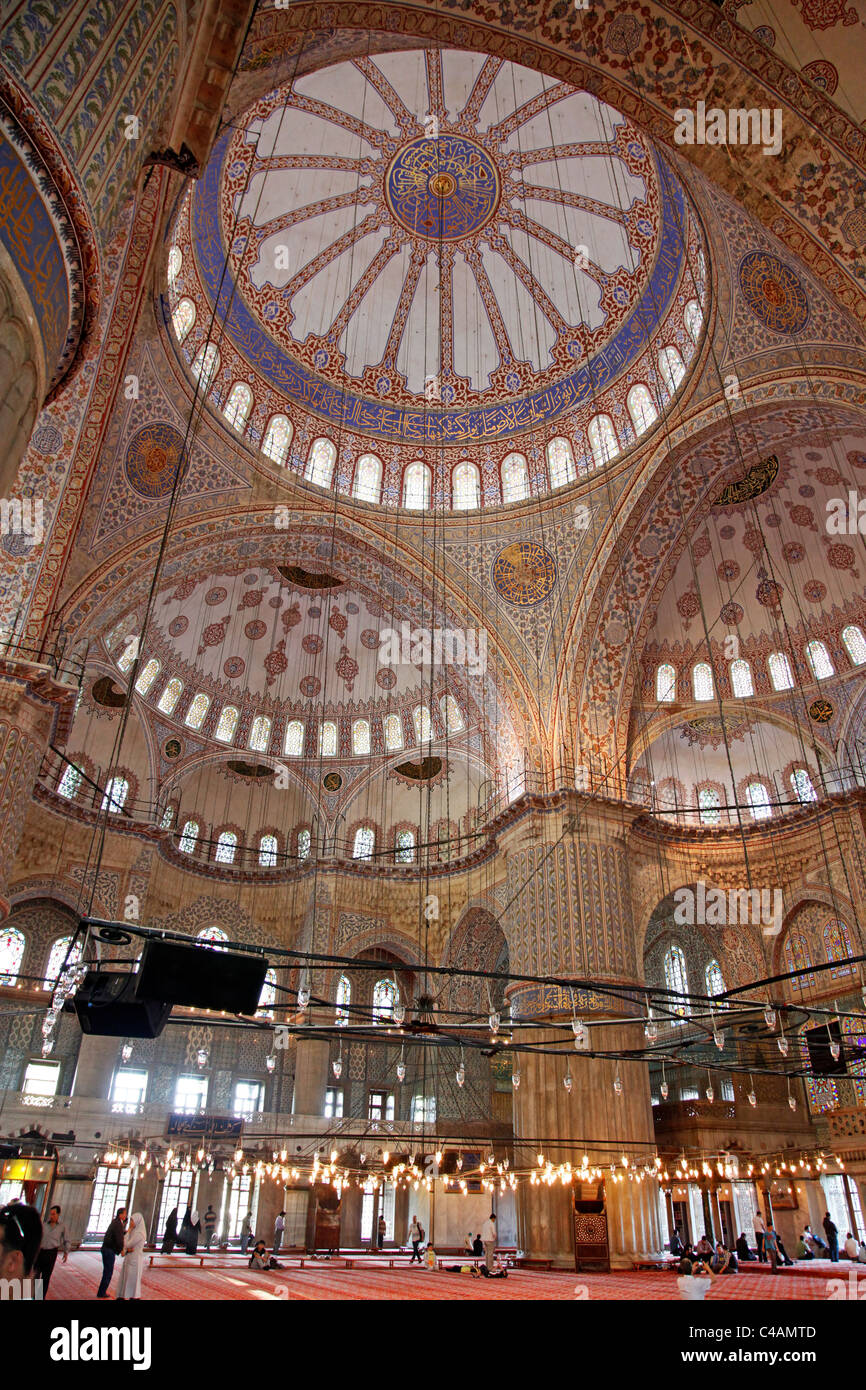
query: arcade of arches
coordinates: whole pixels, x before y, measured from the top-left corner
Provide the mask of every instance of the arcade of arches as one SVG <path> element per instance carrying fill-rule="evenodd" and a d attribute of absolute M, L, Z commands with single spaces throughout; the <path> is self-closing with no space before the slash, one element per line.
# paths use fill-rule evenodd
<path fill-rule="evenodd" d="M 866 546 L 866 328 L 862 7 L 802 7 L 790 0 L 626 0 L 614 6 L 515 4 L 123 0 L 15 1 L 0 21 L 0 913 L 1 1198 L 60 1199 L 74 1238 L 88 1241 L 130 1192 L 158 1242 L 172 1206 L 213 1204 L 230 1248 L 249 1209 L 263 1234 L 286 1211 L 285 1245 L 368 1248 L 384 1215 L 387 1246 L 403 1246 L 415 1211 L 436 1249 L 459 1246 L 496 1206 L 500 1245 L 556 1267 L 627 1268 L 682 1233 L 734 1242 L 760 1209 L 790 1243 L 825 1214 L 866 1241 Z M 135 977 L 158 933 L 262 965 L 258 1006 L 240 1014 L 181 999 L 155 1036 L 82 1034 L 73 1003 L 92 971 Z M 782 145 L 677 143 L 675 110 L 705 92 L 716 106 L 778 111 Z"/>

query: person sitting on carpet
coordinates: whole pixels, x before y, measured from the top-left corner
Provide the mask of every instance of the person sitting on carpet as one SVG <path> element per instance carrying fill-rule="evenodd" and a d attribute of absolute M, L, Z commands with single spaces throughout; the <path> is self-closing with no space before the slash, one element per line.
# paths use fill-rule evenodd
<path fill-rule="evenodd" d="M 464 1242 L 464 1252 L 471 1255 L 475 1253 L 474 1248 L 474 1239 L 471 1231 L 467 1233 Z"/>
<path fill-rule="evenodd" d="M 747 1237 L 742 1231 L 736 1242 L 736 1253 L 739 1262 L 756 1260 L 756 1256 L 752 1252 L 748 1244 Z"/>
<path fill-rule="evenodd" d="M 827 1246 L 821 1237 L 811 1231 L 811 1227 L 808 1223 L 803 1230 L 803 1239 L 808 1249 L 814 1258 L 820 1258 L 827 1257 L 829 1253 Z"/>
<path fill-rule="evenodd" d="M 671 1255 L 683 1257 L 684 1252 L 684 1247 L 680 1236 L 679 1227 L 677 1226 L 674 1231 L 669 1243 L 669 1248 Z"/>
<path fill-rule="evenodd" d="M 252 1255 L 248 1263 L 249 1268 L 262 1271 L 269 1271 L 284 1268 L 272 1257 L 268 1256 L 265 1240 L 258 1240 L 256 1244 Z"/>
<path fill-rule="evenodd" d="M 722 1242 L 718 1241 L 713 1255 L 710 1261 L 710 1267 L 715 1275 L 727 1273 L 732 1274 L 737 1272 L 738 1268 L 737 1257 L 725 1247 Z"/>
<path fill-rule="evenodd" d="M 799 1237 L 796 1249 L 795 1257 L 797 1261 L 804 1260 L 810 1260 L 814 1258 L 812 1251 L 808 1249 L 805 1240 L 805 1232 Z"/>
<path fill-rule="evenodd" d="M 713 1247 L 706 1232 L 705 1232 L 700 1239 L 696 1247 L 696 1253 L 699 1259 L 708 1261 L 713 1255 Z"/>
<path fill-rule="evenodd" d="M 686 1301 L 703 1301 L 715 1277 L 714 1273 L 708 1265 L 701 1261 L 693 1263 L 685 1256 L 680 1262 L 677 1282 L 680 1298 Z"/>
<path fill-rule="evenodd" d="M 843 1249 L 845 1255 L 849 1260 L 856 1261 L 858 1258 L 859 1248 L 858 1243 L 851 1232 L 849 1231 L 846 1236 Z"/>

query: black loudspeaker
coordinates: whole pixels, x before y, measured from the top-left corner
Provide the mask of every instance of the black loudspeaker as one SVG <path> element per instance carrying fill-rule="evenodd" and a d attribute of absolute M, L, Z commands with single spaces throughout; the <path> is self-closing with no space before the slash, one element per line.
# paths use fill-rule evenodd
<path fill-rule="evenodd" d="M 240 1014 L 256 1014 L 269 963 L 261 957 L 204 946 L 151 938 L 146 944 L 138 976 L 138 992 L 141 997 L 165 1000 L 169 1003 Z"/>
<path fill-rule="evenodd" d="M 160 1035 L 171 1011 L 171 1004 L 155 998 L 139 997 L 137 990 L 138 976 L 134 974 L 104 971 L 89 971 L 73 999 L 74 1009 L 84 1034 L 140 1038 L 154 1038 Z"/>

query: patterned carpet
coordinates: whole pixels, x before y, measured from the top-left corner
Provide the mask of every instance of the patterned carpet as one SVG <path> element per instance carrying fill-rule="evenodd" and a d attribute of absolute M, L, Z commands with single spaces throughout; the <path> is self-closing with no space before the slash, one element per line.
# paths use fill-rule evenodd
<path fill-rule="evenodd" d="M 241 1265 L 236 1269 L 145 1268 L 142 1289 L 143 1300 L 337 1300 L 341 1301 L 436 1300 L 571 1300 L 582 1298 L 605 1300 L 678 1301 L 675 1275 L 652 1273 L 581 1274 L 516 1271 L 503 1281 L 475 1280 L 464 1274 L 430 1273 L 423 1269 L 402 1267 L 391 1270 L 371 1268 L 335 1269 L 323 1264 L 302 1269 L 285 1269 L 268 1274 L 251 1272 Z M 847 1266 L 836 1265 L 831 1275 L 797 1272 L 797 1277 L 754 1273 L 719 1277 L 709 1291 L 708 1300 L 827 1300 L 829 1277 L 847 1279 Z M 58 1262 L 50 1287 L 49 1300 L 94 1300 L 102 1268 L 98 1252 L 73 1253 L 66 1265 Z"/>

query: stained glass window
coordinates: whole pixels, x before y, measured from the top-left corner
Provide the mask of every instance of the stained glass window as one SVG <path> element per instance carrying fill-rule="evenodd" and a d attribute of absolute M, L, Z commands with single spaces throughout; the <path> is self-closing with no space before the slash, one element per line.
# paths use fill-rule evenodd
<path fill-rule="evenodd" d="M 215 853 L 215 862 L 229 865 L 234 864 L 238 841 L 238 835 L 232 831 L 222 831 L 218 836 Z"/>
<path fill-rule="evenodd" d="M 68 763 L 58 784 L 58 793 L 66 799 L 73 800 L 76 796 L 80 786 L 82 775 L 81 771 L 78 767 Z"/>
<path fill-rule="evenodd" d="M 469 462 L 463 462 L 455 468 L 452 481 L 453 495 L 453 507 L 458 510 L 470 510 L 479 508 L 481 504 L 480 475 L 477 466 Z"/>
<path fill-rule="evenodd" d="M 612 420 L 608 415 L 601 415 L 591 418 L 588 427 L 588 435 L 595 466 L 600 467 L 615 458 L 619 452 L 619 446 Z"/>
<path fill-rule="evenodd" d="M 229 394 L 224 411 L 224 416 L 228 424 L 240 434 L 244 431 L 253 403 L 253 394 L 251 389 L 246 383 L 238 382 L 233 385 Z"/>
<path fill-rule="evenodd" d="M 290 421 L 285 415 L 278 414 L 271 417 L 266 430 L 262 444 L 262 452 L 279 465 L 285 465 L 293 432 L 293 427 Z"/>
<path fill-rule="evenodd" d="M 735 698 L 742 698 L 754 696 L 754 689 L 752 675 L 749 663 L 741 658 L 732 662 L 730 668 L 730 676 L 732 693 Z"/>
<path fill-rule="evenodd" d="M 182 253 L 180 249 L 177 245 L 173 245 L 170 249 L 168 257 L 167 268 L 167 278 L 169 286 L 173 286 L 176 279 L 180 271 L 182 263 Z"/>
<path fill-rule="evenodd" d="M 638 383 L 629 390 L 627 397 L 627 407 L 633 423 L 636 435 L 640 436 L 655 423 L 658 417 L 657 411 L 648 387 L 642 383 Z"/>
<path fill-rule="evenodd" d="M 858 665 L 866 662 L 866 639 L 860 627 L 854 625 L 843 628 L 842 639 L 852 663 Z"/>
<path fill-rule="evenodd" d="M 415 729 L 416 741 L 420 744 L 431 741 L 432 735 L 432 725 L 429 709 L 424 705 L 415 707 L 413 714 L 413 720 Z"/>
<path fill-rule="evenodd" d="M 259 1000 L 257 1012 L 270 1014 L 277 1001 L 277 972 L 273 967 L 269 967 L 266 972 Z"/>
<path fill-rule="evenodd" d="M 373 997 L 373 1020 L 377 1023 L 390 1023 L 393 1019 L 394 1009 L 399 1000 L 399 995 L 397 987 L 394 981 L 389 979 L 381 979 L 374 984 Z"/>
<path fill-rule="evenodd" d="M 347 975 L 341 975 L 338 982 L 336 994 L 336 1009 L 335 1022 L 337 1026 L 346 1026 L 349 1021 L 349 1008 L 351 1000 L 351 983 Z"/>
<path fill-rule="evenodd" d="M 172 805 L 168 805 L 163 814 L 160 824 L 161 829 L 169 829 L 174 823 L 176 808 Z"/>
<path fill-rule="evenodd" d="M 179 848 L 180 852 L 190 854 L 194 852 L 198 839 L 200 828 L 198 822 L 194 820 L 188 820 L 183 827 L 179 843 Z"/>
<path fill-rule="evenodd" d="M 203 929 L 197 933 L 197 940 L 202 943 L 206 949 L 221 950 L 225 950 L 225 945 L 228 941 L 228 937 L 225 931 L 216 926 L 212 925 Z"/>
<path fill-rule="evenodd" d="M 658 702 L 671 702 L 675 700 L 676 690 L 676 671 L 674 665 L 667 663 L 663 663 L 657 668 L 656 677 L 656 698 Z"/>
<path fill-rule="evenodd" d="M 329 757 L 336 756 L 337 750 L 337 727 L 334 721 L 325 721 L 320 725 L 319 734 L 319 756 Z"/>
<path fill-rule="evenodd" d="M 465 727 L 465 722 L 459 706 L 454 696 L 449 693 L 440 698 L 440 707 L 446 728 L 449 733 L 460 733 Z"/>
<path fill-rule="evenodd" d="M 685 366 L 677 349 L 671 345 L 660 350 L 658 361 L 662 379 L 670 395 L 674 395 L 685 374 Z"/>
<path fill-rule="evenodd" d="M 429 508 L 431 493 L 431 474 L 428 466 L 420 462 L 416 462 L 409 465 L 405 470 L 403 492 L 403 506 L 408 509 L 423 510 Z"/>
<path fill-rule="evenodd" d="M 143 696 L 147 694 L 154 682 L 160 670 L 160 662 L 155 658 L 150 658 L 140 672 L 135 684 L 135 688 L 138 693 Z"/>
<path fill-rule="evenodd" d="M 354 837 L 353 858 L 358 859 L 371 859 L 375 848 L 375 831 L 370 827 L 360 827 L 356 832 Z"/>
<path fill-rule="evenodd" d="M 64 936 L 54 941 L 49 954 L 43 986 L 45 991 L 53 991 L 56 985 L 72 940 L 71 936 Z M 81 961 L 82 954 L 82 943 L 78 940 L 72 949 L 66 962 L 66 970 Z"/>
<path fill-rule="evenodd" d="M 833 676 L 835 672 L 833 664 L 826 646 L 823 642 L 815 640 L 808 643 L 806 647 L 806 654 L 809 664 L 816 679 L 822 680 Z"/>
<path fill-rule="evenodd" d="M 381 498 L 381 491 L 383 468 L 382 462 L 375 454 L 365 454 L 359 458 L 356 465 L 353 491 L 353 495 L 356 499 L 372 503 L 378 503 Z"/>
<path fill-rule="evenodd" d="M 691 300 L 686 305 L 684 311 L 684 323 L 687 331 L 695 344 L 698 342 L 703 324 L 703 314 L 700 304 L 697 300 Z"/>
<path fill-rule="evenodd" d="M 179 344 L 183 343 L 194 325 L 196 316 L 196 308 L 194 302 L 188 298 L 181 298 L 172 313 L 172 324 L 175 336 Z"/>
<path fill-rule="evenodd" d="M 252 723 L 249 741 L 249 746 L 252 751 L 266 752 L 270 743 L 271 729 L 271 718 L 264 716 L 257 716 Z"/>
<path fill-rule="evenodd" d="M 20 970 L 25 948 L 25 938 L 22 932 L 16 928 L 10 926 L 0 931 L 0 986 L 11 986 L 16 983 Z"/>
<path fill-rule="evenodd" d="M 171 678 L 164 689 L 157 704 L 158 711 L 167 715 L 171 715 L 183 690 L 183 682 L 177 678 Z"/>
<path fill-rule="evenodd" d="M 714 693 L 712 670 L 708 663 L 704 662 L 695 665 L 693 669 L 693 688 L 695 701 L 708 701 L 713 699 Z"/>
<path fill-rule="evenodd" d="M 130 670 L 138 656 L 139 644 L 139 640 L 137 635 L 130 635 L 125 641 L 125 645 L 123 650 L 117 658 L 117 666 L 124 674 Z"/>
<path fill-rule="evenodd" d="M 215 739 L 227 743 L 232 741 L 239 718 L 239 709 L 227 704 L 221 711 L 215 731 Z"/>
<path fill-rule="evenodd" d="M 331 483 L 336 456 L 336 448 L 328 438 L 320 437 L 313 442 L 308 459 L 305 475 L 306 479 L 322 487 L 329 487 Z"/>
<path fill-rule="evenodd" d="M 721 817 L 719 792 L 714 788 L 701 788 L 698 795 L 698 803 L 700 811 L 700 820 L 702 824 L 715 825 L 719 823 Z"/>
<path fill-rule="evenodd" d="M 797 976 L 795 972 L 806 970 L 813 964 L 806 939 L 799 930 L 789 930 L 785 937 L 783 944 L 783 954 L 787 971 L 792 975 L 789 984 L 792 991 L 799 991 L 805 988 L 809 988 L 814 981 L 814 977 L 806 975 Z"/>
<path fill-rule="evenodd" d="M 201 728 L 210 705 L 210 697 L 202 692 L 198 692 L 191 703 L 184 722 L 186 726 L 195 729 Z"/>
<path fill-rule="evenodd" d="M 754 820 L 762 820 L 772 817 L 772 810 L 768 788 L 761 781 L 753 781 L 746 786 L 746 797 Z"/>
<path fill-rule="evenodd" d="M 293 720 L 287 725 L 284 744 L 284 752 L 286 756 L 299 757 L 303 754 L 304 736 L 304 724 L 299 720 Z"/>
<path fill-rule="evenodd" d="M 794 681 L 788 656 L 783 652 L 770 653 L 768 660 L 768 666 L 771 680 L 774 690 L 781 691 L 793 688 Z"/>
<path fill-rule="evenodd" d="M 705 980 L 707 997 L 715 997 L 725 993 L 725 982 L 718 961 L 712 959 L 705 968 Z"/>
<path fill-rule="evenodd" d="M 202 393 L 206 394 L 219 369 L 220 357 L 217 345 L 209 342 L 200 349 L 193 362 L 192 371 L 195 378 L 200 382 Z"/>
<path fill-rule="evenodd" d="M 363 718 L 353 721 L 352 732 L 352 747 L 354 756 L 364 756 L 369 754 L 371 749 L 370 728 L 369 722 Z"/>
<path fill-rule="evenodd" d="M 261 867 L 273 868 L 277 867 L 278 843 L 276 836 L 272 834 L 266 834 L 260 837 L 259 846 L 259 863 Z"/>
<path fill-rule="evenodd" d="M 307 828 L 299 830 L 297 845 L 298 859 L 303 860 L 309 858 L 311 850 L 311 831 Z"/>
<path fill-rule="evenodd" d="M 407 829 L 403 829 L 398 831 L 395 837 L 395 863 L 410 864 L 414 862 L 415 852 L 415 837 L 413 832 Z"/>
<path fill-rule="evenodd" d="M 107 810 L 111 813 L 118 813 L 123 809 L 129 792 L 129 784 L 127 778 L 116 776 L 111 778 L 107 784 L 101 807 L 102 810 Z"/>
<path fill-rule="evenodd" d="M 665 954 L 663 965 L 666 988 L 674 994 L 684 996 L 688 994 L 688 983 L 685 959 L 682 949 L 678 944 L 672 943 Z M 684 1017 L 691 1011 L 687 999 L 675 1000 L 668 1001 L 670 1011 Z"/>
<path fill-rule="evenodd" d="M 521 453 L 511 453 L 504 458 L 501 465 L 502 493 L 504 503 L 510 503 L 520 501 L 529 497 L 529 478 L 526 458 Z"/>
<path fill-rule="evenodd" d="M 564 437 L 558 436 L 549 441 L 546 452 L 551 488 L 558 488 L 570 482 L 575 481 L 577 475 L 572 447 L 570 441 Z"/>
<path fill-rule="evenodd" d="M 832 919 L 824 926 L 822 934 L 824 949 L 828 963 L 837 962 L 848 962 L 854 955 L 853 946 L 847 924 L 841 919 Z M 851 967 L 846 965 L 844 969 L 831 971 L 831 979 L 851 973 Z"/>
<path fill-rule="evenodd" d="M 386 751 L 399 751 L 404 747 L 402 720 L 398 714 L 391 714 L 385 717 L 384 726 L 384 739 Z"/>
<path fill-rule="evenodd" d="M 804 768 L 796 768 L 790 775 L 790 783 L 799 801 L 804 803 L 817 801 L 817 796 L 809 772 Z"/>

